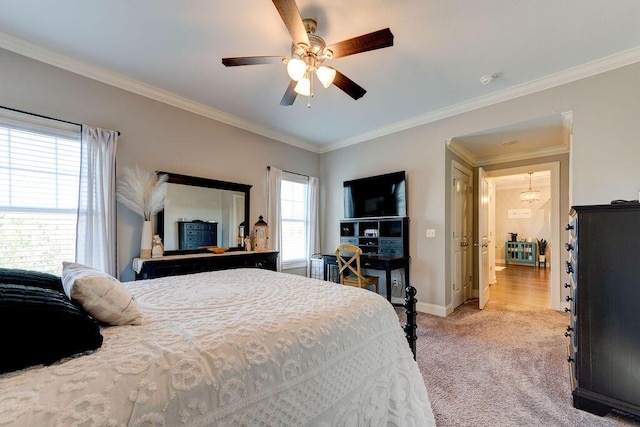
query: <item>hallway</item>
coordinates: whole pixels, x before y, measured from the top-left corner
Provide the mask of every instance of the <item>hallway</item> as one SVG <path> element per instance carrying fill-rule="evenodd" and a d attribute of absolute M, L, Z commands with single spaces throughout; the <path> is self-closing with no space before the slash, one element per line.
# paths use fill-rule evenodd
<path fill-rule="evenodd" d="M 528 266 L 514 265 L 512 264 L 496 272 L 497 281 L 490 288 L 490 300 L 494 301 L 509 302 L 527 305 L 547 308 L 551 308 L 550 295 L 550 284 L 551 270 L 548 268 L 539 268 Z"/>

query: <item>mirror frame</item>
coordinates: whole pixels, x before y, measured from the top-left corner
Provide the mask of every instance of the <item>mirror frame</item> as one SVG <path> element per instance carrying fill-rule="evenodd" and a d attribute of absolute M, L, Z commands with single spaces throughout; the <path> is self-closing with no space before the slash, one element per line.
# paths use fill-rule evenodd
<path fill-rule="evenodd" d="M 185 175 L 162 171 L 155 171 L 159 175 L 164 174 L 168 176 L 168 183 L 187 185 L 240 192 L 244 193 L 245 197 L 244 210 L 245 236 L 249 233 L 250 229 L 249 225 L 250 209 L 250 190 L 252 185 L 236 183 L 212 179 L 198 177 Z M 164 242 L 164 209 L 157 213 L 156 228 L 156 234 L 160 235 Z M 194 250 L 173 250 L 169 251 L 165 251 L 165 254 L 176 254 L 194 252 Z"/>

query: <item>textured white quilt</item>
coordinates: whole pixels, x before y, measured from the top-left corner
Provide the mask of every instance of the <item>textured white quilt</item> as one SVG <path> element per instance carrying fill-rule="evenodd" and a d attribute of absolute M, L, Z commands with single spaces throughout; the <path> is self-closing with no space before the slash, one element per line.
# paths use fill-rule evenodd
<path fill-rule="evenodd" d="M 103 328 L 104 345 L 93 354 L 67 360 L 53 365 L 0 376 L 0 426 L 156 426 L 304 426 L 422 426 L 435 425 L 423 379 L 413 358 L 394 310 L 384 298 L 369 291 L 291 275 L 256 269 L 239 269 L 126 283 L 144 312 L 144 325 Z"/>

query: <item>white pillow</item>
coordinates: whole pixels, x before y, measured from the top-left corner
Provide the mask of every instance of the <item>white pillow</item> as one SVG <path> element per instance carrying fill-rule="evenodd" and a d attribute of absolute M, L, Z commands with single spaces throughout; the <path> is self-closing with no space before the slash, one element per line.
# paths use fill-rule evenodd
<path fill-rule="evenodd" d="M 137 325 L 142 324 L 142 314 L 133 296 L 117 279 L 99 270 L 81 264 L 64 262 L 63 264 L 62 281 L 65 292 L 69 298 L 78 302 L 93 318 L 110 325 Z"/>

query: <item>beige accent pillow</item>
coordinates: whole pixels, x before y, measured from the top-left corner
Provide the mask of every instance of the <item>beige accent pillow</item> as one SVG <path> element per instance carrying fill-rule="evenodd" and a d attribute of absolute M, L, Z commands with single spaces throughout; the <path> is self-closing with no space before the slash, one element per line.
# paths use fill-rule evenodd
<path fill-rule="evenodd" d="M 70 299 L 77 301 L 93 318 L 110 325 L 137 325 L 142 324 L 142 313 L 132 294 L 115 278 L 99 270 L 81 264 L 64 262 L 63 264 L 62 281 L 65 292 Z"/>

